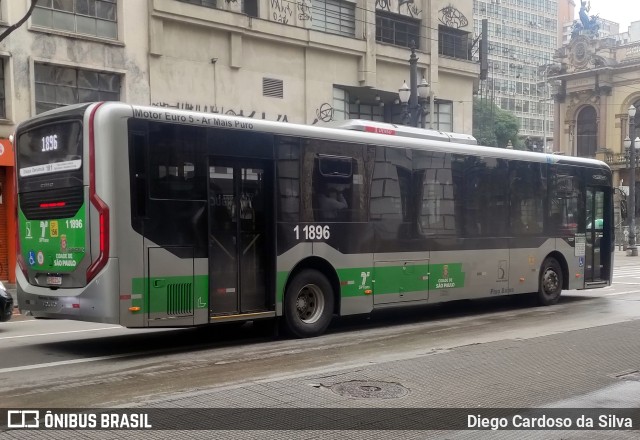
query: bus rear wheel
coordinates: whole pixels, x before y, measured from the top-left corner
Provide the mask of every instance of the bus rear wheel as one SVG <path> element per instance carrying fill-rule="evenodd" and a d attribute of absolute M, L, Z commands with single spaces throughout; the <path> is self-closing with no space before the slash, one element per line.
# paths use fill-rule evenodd
<path fill-rule="evenodd" d="M 332 319 L 334 304 L 333 290 L 329 281 L 321 272 L 311 269 L 305 269 L 295 276 L 286 290 L 284 301 L 284 323 L 288 332 L 296 337 L 301 338 L 316 336 L 321 334 L 326 330 Z"/>
<path fill-rule="evenodd" d="M 563 284 L 563 275 L 561 267 L 557 260 L 554 258 L 548 258 L 544 260 L 540 274 L 539 284 L 539 288 L 537 296 L 538 304 L 546 306 L 556 304 L 560 297 Z"/>

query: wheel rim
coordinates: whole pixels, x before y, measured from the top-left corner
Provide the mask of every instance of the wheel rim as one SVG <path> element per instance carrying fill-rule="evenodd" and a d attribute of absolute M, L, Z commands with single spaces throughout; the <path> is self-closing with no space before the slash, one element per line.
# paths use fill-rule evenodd
<path fill-rule="evenodd" d="M 317 285 L 311 284 L 307 284 L 300 289 L 297 295 L 296 302 L 296 308 L 299 319 L 306 324 L 312 324 L 319 320 L 324 310 L 324 297 L 321 289 Z"/>
<path fill-rule="evenodd" d="M 543 280 L 543 289 L 545 294 L 551 296 L 555 295 L 558 291 L 560 282 L 559 277 L 555 270 L 551 269 L 552 268 L 547 268 L 544 273 Z"/>

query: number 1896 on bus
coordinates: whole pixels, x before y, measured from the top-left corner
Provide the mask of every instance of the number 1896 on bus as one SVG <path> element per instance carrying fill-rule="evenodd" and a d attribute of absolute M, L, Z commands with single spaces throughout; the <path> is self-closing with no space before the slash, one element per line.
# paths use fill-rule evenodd
<path fill-rule="evenodd" d="M 296 236 L 296 240 L 326 240 L 330 238 L 330 227 L 327 225 L 306 225 L 300 229 L 300 225 L 296 225 L 293 229 Z"/>

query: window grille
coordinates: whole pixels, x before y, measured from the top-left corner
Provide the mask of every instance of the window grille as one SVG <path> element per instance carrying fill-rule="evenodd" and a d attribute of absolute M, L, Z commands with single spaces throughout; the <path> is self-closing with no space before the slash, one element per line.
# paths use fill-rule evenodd
<path fill-rule="evenodd" d="M 376 11 L 376 41 L 393 44 L 400 46 L 409 47 L 411 40 L 415 42 L 416 48 L 419 48 L 420 42 L 420 20 L 408 18 L 400 15 L 387 13 Z"/>
<path fill-rule="evenodd" d="M 117 0 L 39 0 L 38 4 L 32 13 L 32 23 L 37 26 L 76 33 L 113 39 L 117 39 Z"/>
<path fill-rule="evenodd" d="M 329 33 L 350 37 L 355 37 L 355 4 L 349 2 L 338 0 L 313 0 L 312 9 L 312 25 L 313 29 Z"/>
<path fill-rule="evenodd" d="M 35 90 L 36 114 L 66 105 L 85 102 L 104 101 L 120 101 L 120 94 L 121 78 L 118 74 L 36 63 L 35 68 Z"/>

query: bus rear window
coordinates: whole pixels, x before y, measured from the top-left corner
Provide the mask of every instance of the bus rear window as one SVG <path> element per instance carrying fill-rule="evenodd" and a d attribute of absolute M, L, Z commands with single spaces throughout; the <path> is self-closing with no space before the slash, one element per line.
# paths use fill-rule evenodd
<path fill-rule="evenodd" d="M 66 121 L 43 125 L 19 134 L 17 146 L 18 159 L 17 163 L 19 175 L 22 178 L 66 171 L 72 171 L 81 169 L 82 163 L 82 124 L 78 121 Z"/>

